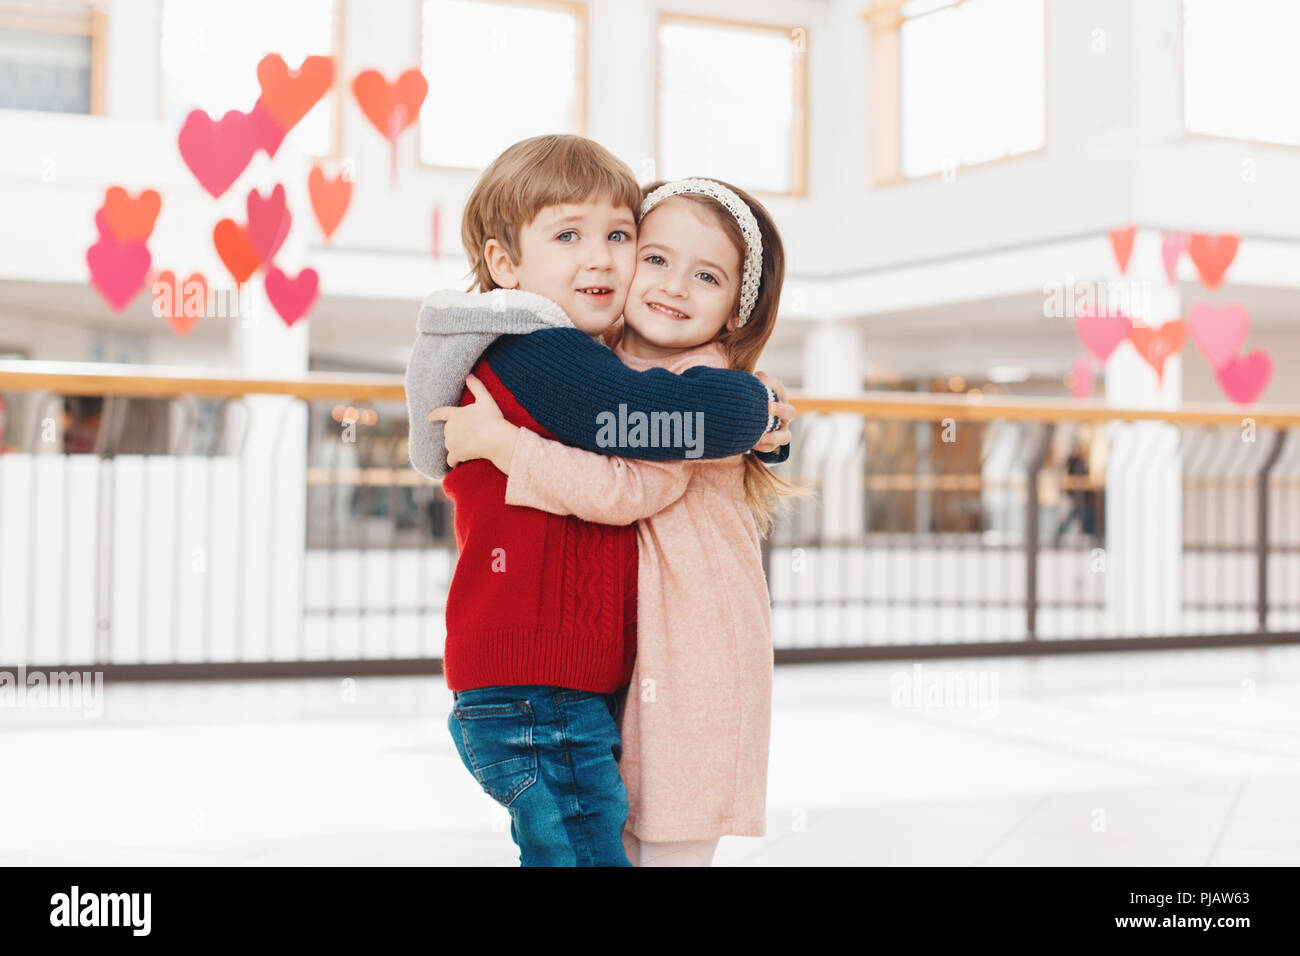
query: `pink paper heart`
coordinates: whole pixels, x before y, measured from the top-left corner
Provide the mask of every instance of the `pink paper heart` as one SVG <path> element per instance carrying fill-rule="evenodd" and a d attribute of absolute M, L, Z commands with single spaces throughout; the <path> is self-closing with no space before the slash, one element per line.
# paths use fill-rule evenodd
<path fill-rule="evenodd" d="M 1224 392 L 1235 402 L 1242 405 L 1247 405 L 1256 401 L 1265 389 L 1271 377 L 1273 369 L 1273 361 L 1267 352 L 1257 349 L 1244 356 L 1231 358 L 1216 370 L 1216 376 Z"/>
<path fill-rule="evenodd" d="M 316 299 L 318 291 L 318 274 L 313 268 L 304 268 L 295 279 L 290 279 L 280 268 L 274 268 L 266 273 L 265 284 L 267 296 L 287 326 L 291 326 L 308 311 Z"/>
<path fill-rule="evenodd" d="M 1162 258 L 1167 279 L 1171 285 L 1176 283 L 1176 273 L 1178 261 L 1187 247 L 1189 239 L 1188 234 L 1179 232 L 1165 232 L 1162 238 Z"/>
<path fill-rule="evenodd" d="M 188 115 L 178 137 L 178 145 L 183 160 L 205 189 L 216 198 L 220 197 L 247 167 L 254 153 L 260 144 L 256 122 L 250 115 L 237 111 L 228 111 L 220 121 L 213 121 L 204 111 L 196 109 Z"/>
<path fill-rule="evenodd" d="M 1248 335 L 1250 324 L 1250 318 L 1244 307 L 1234 304 L 1219 308 L 1207 303 L 1199 303 L 1189 311 L 1187 319 L 1191 336 L 1212 367 L 1218 369 L 1235 356 Z"/>
<path fill-rule="evenodd" d="M 1103 365 L 1119 344 L 1129 336 L 1133 324 L 1128 317 L 1117 311 L 1099 315 L 1095 305 L 1086 305 L 1079 308 L 1076 317 L 1076 330 L 1086 349 Z"/>
<path fill-rule="evenodd" d="M 249 115 L 252 125 L 254 138 L 257 146 L 263 149 L 269 156 L 274 157 L 287 132 L 272 115 L 260 97 Z"/>
<path fill-rule="evenodd" d="M 1095 378 L 1091 362 L 1087 357 L 1081 356 L 1073 361 L 1068 376 L 1069 383 L 1072 396 L 1077 399 L 1086 399 L 1092 394 Z"/>
<path fill-rule="evenodd" d="M 86 257 L 90 271 L 91 283 L 110 306 L 119 313 L 144 286 L 151 260 L 151 256 L 144 242 L 121 243 L 107 236 L 103 236 L 88 249 Z"/>
<path fill-rule="evenodd" d="M 257 190 L 250 190 L 246 204 L 248 219 L 246 231 L 249 239 L 263 264 L 271 263 L 273 256 L 283 243 L 289 231 L 291 219 L 286 203 L 285 188 L 278 183 L 272 191 L 269 198 L 264 199 Z"/>

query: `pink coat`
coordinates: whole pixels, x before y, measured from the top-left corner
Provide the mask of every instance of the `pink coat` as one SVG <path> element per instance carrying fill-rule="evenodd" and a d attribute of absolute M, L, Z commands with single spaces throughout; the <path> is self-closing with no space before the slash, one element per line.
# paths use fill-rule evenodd
<path fill-rule="evenodd" d="M 727 835 L 762 836 L 765 830 L 773 658 L 769 601 L 757 530 L 743 496 L 743 457 L 677 462 L 632 461 L 571 448 L 521 429 L 507 486 L 505 502 L 618 526 L 637 521 L 639 553 L 637 657 L 622 724 L 621 772 L 629 794 L 628 829 L 643 841 L 660 842 L 705 839 Z M 723 348 L 711 343 L 656 362 L 618 353 L 625 364 L 635 368 L 663 367 L 677 374 L 694 365 L 727 366 Z"/>

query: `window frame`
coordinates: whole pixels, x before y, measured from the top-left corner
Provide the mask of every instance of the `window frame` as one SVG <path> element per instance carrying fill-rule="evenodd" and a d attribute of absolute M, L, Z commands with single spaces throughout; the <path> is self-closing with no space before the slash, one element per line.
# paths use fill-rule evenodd
<path fill-rule="evenodd" d="M 582 136 L 587 136 L 588 104 L 587 62 L 588 58 L 588 4 L 582 0 L 469 0 L 477 3 L 513 7 L 531 7 L 567 13 L 573 17 L 575 24 L 575 55 L 574 74 L 573 133 Z M 415 147 L 417 167 L 429 170 L 462 173 L 480 173 L 485 167 L 432 163 L 425 161 L 420 147 L 423 127 L 423 108 L 415 124 Z M 418 0 L 417 65 L 423 71 L 423 44 L 425 20 L 425 0 Z"/>
<path fill-rule="evenodd" d="M 868 125 L 868 136 L 871 144 L 868 187 L 876 189 L 941 180 L 949 173 L 945 170 L 914 177 L 905 177 L 901 171 L 901 27 L 907 20 L 918 20 L 942 11 L 958 7 L 969 0 L 957 0 L 951 5 L 911 17 L 904 17 L 900 11 L 906 0 L 873 0 L 873 5 L 861 15 L 869 30 L 871 109 Z M 1044 130 L 1043 145 L 1034 150 L 957 166 L 951 172 L 955 176 L 963 170 L 985 169 L 1000 164 L 1023 160 L 1045 154 L 1052 140 L 1051 79 L 1051 1 L 1043 0 L 1043 28 Z"/>
<path fill-rule="evenodd" d="M 0 2 L 0 28 L 24 32 L 61 34 L 88 37 L 91 41 L 89 109 L 86 114 L 70 113 L 66 115 L 81 115 L 106 116 L 107 38 L 108 12 L 99 4 L 92 5 L 85 15 L 77 15 L 59 11 L 47 11 L 31 7 Z M 28 112 L 50 112 L 46 111 L 23 111 Z"/>
<path fill-rule="evenodd" d="M 1238 143 L 1254 147 L 1293 150 L 1300 150 L 1300 144 L 1242 138 L 1190 129 L 1187 124 L 1187 99 L 1185 33 L 1186 6 L 1183 0 L 1171 0 L 1178 5 L 1176 49 L 1177 53 L 1177 71 L 1179 122 L 1181 137 L 1184 141 L 1189 141 Z"/>
<path fill-rule="evenodd" d="M 333 129 L 328 150 L 323 154 L 306 154 L 309 158 L 322 162 L 336 163 L 343 159 L 343 100 L 351 91 L 343 84 L 343 76 L 346 0 L 332 0 L 334 25 L 331 55 L 334 65 L 334 79 L 329 91 L 335 94 Z M 156 118 L 159 123 L 165 122 L 164 101 L 165 72 L 162 54 L 163 6 L 166 0 L 159 0 L 156 33 L 157 67 L 156 102 Z M 254 104 L 250 103 L 246 109 L 251 110 Z M 288 63 L 291 70 L 296 66 Z"/>
<path fill-rule="evenodd" d="M 796 30 L 804 37 L 804 49 L 794 51 L 790 189 L 782 191 L 751 189 L 741 182 L 736 184 L 756 197 L 775 197 L 808 198 L 809 143 L 808 116 L 808 47 L 809 29 L 803 25 L 784 25 L 767 22 L 727 19 L 658 10 L 655 23 L 652 116 L 652 155 L 654 159 L 656 178 L 661 178 L 662 159 L 661 150 L 660 97 L 662 73 L 662 47 L 660 37 L 663 26 L 670 23 L 778 33 L 789 42 L 793 42 Z"/>

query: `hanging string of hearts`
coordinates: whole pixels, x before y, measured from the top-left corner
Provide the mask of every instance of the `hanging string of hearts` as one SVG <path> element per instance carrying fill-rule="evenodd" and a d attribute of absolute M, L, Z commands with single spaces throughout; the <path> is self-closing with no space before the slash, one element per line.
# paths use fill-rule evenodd
<path fill-rule="evenodd" d="M 121 186 L 112 186 L 106 192 L 104 201 L 94 216 L 99 239 L 88 249 L 86 256 L 92 285 L 113 311 L 121 312 L 145 285 L 152 259 L 146 243 L 153 231 L 161 206 L 161 194 L 149 188 L 132 197 Z"/>
<path fill-rule="evenodd" d="M 1250 327 L 1250 317 L 1241 305 L 1216 306 L 1202 302 L 1189 309 L 1186 319 L 1173 319 L 1155 328 L 1135 324 L 1119 311 L 1101 313 L 1092 305 L 1078 310 L 1075 329 L 1088 352 L 1103 366 L 1120 343 L 1128 339 L 1162 382 L 1166 359 L 1181 352 L 1189 335 L 1210 364 L 1224 393 L 1235 403 L 1246 406 L 1258 400 L 1271 378 L 1274 360 L 1262 348 L 1239 355 Z M 1233 234 L 1215 235 L 1169 231 L 1162 233 L 1161 256 L 1165 275 L 1171 285 L 1177 283 L 1177 267 L 1184 252 L 1188 254 L 1204 287 L 1211 292 L 1221 287 L 1240 246 L 1240 237 Z M 1131 225 L 1108 232 L 1120 274 L 1127 272 L 1138 227 Z M 1067 378 L 1076 397 L 1085 397 L 1092 389 L 1091 365 L 1084 374 L 1085 358 L 1076 359 Z"/>

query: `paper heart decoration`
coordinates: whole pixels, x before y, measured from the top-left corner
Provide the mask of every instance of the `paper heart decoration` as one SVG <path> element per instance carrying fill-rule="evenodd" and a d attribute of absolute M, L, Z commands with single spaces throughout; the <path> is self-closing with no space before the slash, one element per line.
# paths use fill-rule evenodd
<path fill-rule="evenodd" d="M 292 129 L 328 91 L 334 79 L 334 66 L 332 58 L 327 56 L 307 56 L 297 70 L 291 72 L 280 55 L 273 53 L 262 58 L 257 67 L 257 75 L 262 94 L 259 100 L 285 133 Z"/>
<path fill-rule="evenodd" d="M 122 311 L 143 286 L 151 261 L 150 254 L 144 242 L 121 243 L 109 236 L 102 237 L 88 249 L 86 257 L 92 284 L 114 311 Z"/>
<path fill-rule="evenodd" d="M 291 216 L 287 207 L 284 185 L 277 184 L 272 191 L 269 198 L 264 199 L 257 190 L 250 190 L 246 204 L 248 222 L 245 232 L 261 264 L 269 264 L 287 236 L 291 225 Z"/>
<path fill-rule="evenodd" d="M 252 137 L 255 143 L 255 148 L 260 147 L 266 152 L 268 156 L 274 157 L 281 143 L 287 134 L 287 130 L 277 122 L 267 109 L 264 103 L 259 98 L 249 116 L 249 120 L 252 127 Z"/>
<path fill-rule="evenodd" d="M 197 273 L 192 274 L 179 284 L 172 270 L 165 270 L 158 275 L 153 285 L 155 314 L 161 314 L 178 335 L 185 336 L 207 311 L 208 287 L 205 277 Z"/>
<path fill-rule="evenodd" d="M 1122 313 L 1116 311 L 1099 315 L 1094 305 L 1080 307 L 1076 315 L 1076 330 L 1085 348 L 1103 365 L 1118 345 L 1128 337 L 1132 328 L 1132 321 Z"/>
<path fill-rule="evenodd" d="M 352 92 L 363 113 L 375 128 L 388 140 L 395 141 L 399 133 L 415 121 L 428 90 L 427 81 L 418 69 L 411 69 L 403 73 L 391 84 L 379 71 L 367 70 L 360 73 L 353 79 Z"/>
<path fill-rule="evenodd" d="M 338 226 L 349 205 L 352 193 L 352 183 L 344 179 L 341 173 L 332 180 L 328 179 L 319 165 L 314 165 L 308 179 L 309 194 L 315 216 L 326 238 L 329 238 Z"/>
<path fill-rule="evenodd" d="M 1166 276 L 1171 285 L 1176 283 L 1176 273 L 1178 261 L 1187 247 L 1189 237 L 1186 233 L 1176 232 L 1165 232 L 1162 239 L 1162 259 Z"/>
<path fill-rule="evenodd" d="M 1225 393 L 1235 402 L 1242 405 L 1247 405 L 1256 401 L 1265 389 L 1271 377 L 1273 369 L 1273 361 L 1267 352 L 1257 349 L 1244 356 L 1231 358 L 1216 370 L 1216 377 Z"/>
<path fill-rule="evenodd" d="M 1157 373 L 1158 379 L 1162 380 L 1164 363 L 1168 357 L 1181 351 L 1185 343 L 1187 332 L 1186 325 L 1180 320 L 1170 320 L 1158 328 L 1143 326 L 1134 327 L 1130 334 L 1130 339 L 1139 353 Z"/>
<path fill-rule="evenodd" d="M 204 111 L 196 109 L 189 113 L 179 134 L 178 143 L 182 159 L 206 190 L 215 198 L 219 198 L 235 181 L 248 165 L 255 151 L 261 143 L 257 123 L 251 115 L 236 111 L 227 112 L 220 121 L 213 121 Z"/>
<path fill-rule="evenodd" d="M 1067 378 L 1072 396 L 1077 399 L 1086 399 L 1092 394 L 1095 378 L 1091 362 L 1087 357 L 1082 356 L 1075 359 L 1070 368 Z"/>
<path fill-rule="evenodd" d="M 157 191 L 148 188 L 134 198 L 130 197 L 124 188 L 114 185 L 107 190 L 102 210 L 104 224 L 99 228 L 103 236 L 105 229 L 120 242 L 141 242 L 147 240 L 152 232 L 160 209 L 161 199 Z"/>
<path fill-rule="evenodd" d="M 262 263 L 245 230 L 229 218 L 219 221 L 213 232 L 214 244 L 221 260 L 237 283 L 244 283 Z"/>
<path fill-rule="evenodd" d="M 1212 291 L 1222 284 L 1226 271 L 1235 257 L 1239 244 L 1239 237 L 1231 234 L 1213 236 L 1194 232 L 1189 239 L 1188 252 L 1197 269 L 1206 288 Z"/>
<path fill-rule="evenodd" d="M 1214 369 L 1218 369 L 1236 355 L 1248 334 L 1250 326 L 1250 317 L 1243 307 L 1235 304 L 1217 308 L 1208 303 L 1199 303 L 1188 312 L 1187 323 L 1191 337 Z"/>
<path fill-rule="evenodd" d="M 318 295 L 318 274 L 313 268 L 304 268 L 295 279 L 290 279 L 280 268 L 274 268 L 266 273 L 265 286 L 268 298 L 287 326 L 291 326 L 309 310 Z"/>
<path fill-rule="evenodd" d="M 1126 272 L 1133 247 L 1136 230 L 1136 226 L 1129 226 L 1124 228 L 1111 230 L 1109 234 L 1111 239 L 1113 251 L 1121 273 Z"/>

